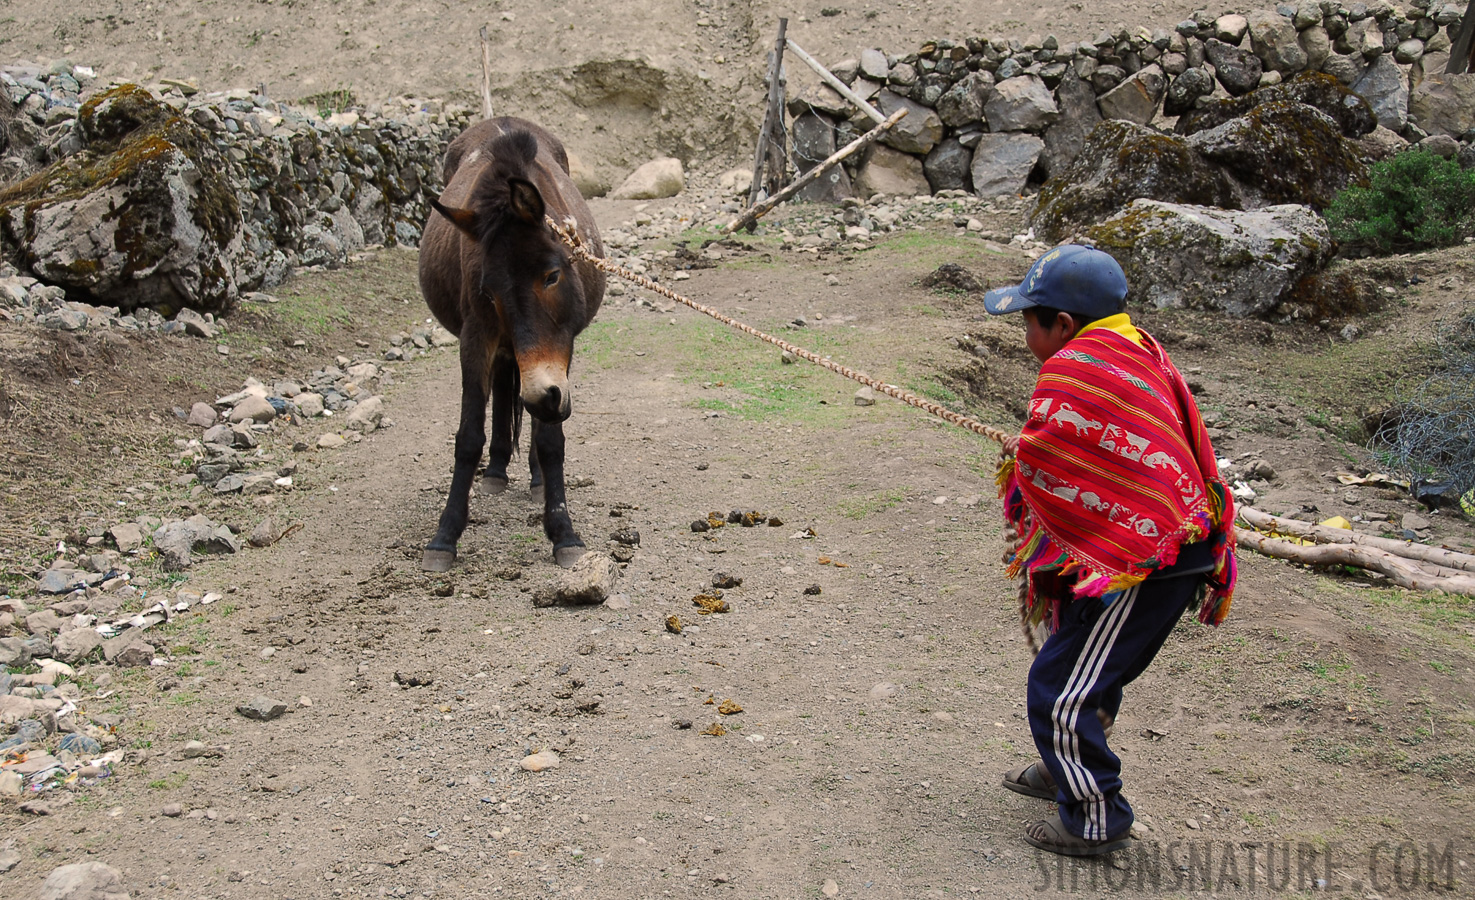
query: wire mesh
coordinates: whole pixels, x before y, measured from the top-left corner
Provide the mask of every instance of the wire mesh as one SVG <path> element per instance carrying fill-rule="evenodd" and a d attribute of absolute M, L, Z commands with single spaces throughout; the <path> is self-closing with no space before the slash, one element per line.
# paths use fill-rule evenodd
<path fill-rule="evenodd" d="M 1450 325 L 1441 335 L 1438 346 L 1440 361 L 1438 370 L 1414 387 L 1394 418 L 1380 429 L 1374 439 L 1391 464 L 1415 480 L 1438 481 L 1448 484 L 1456 495 L 1463 495 L 1475 488 L 1475 316 L 1467 316 Z"/>

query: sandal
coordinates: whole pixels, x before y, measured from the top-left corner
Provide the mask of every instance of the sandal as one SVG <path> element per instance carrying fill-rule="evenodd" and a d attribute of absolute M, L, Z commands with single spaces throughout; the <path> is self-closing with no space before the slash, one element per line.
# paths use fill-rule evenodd
<path fill-rule="evenodd" d="M 1007 789 L 1026 796 L 1053 801 L 1057 798 L 1057 785 L 1052 776 L 1042 763 L 1036 762 L 1009 771 L 1003 776 L 1002 783 Z"/>
<path fill-rule="evenodd" d="M 1053 818 L 1039 821 L 1028 827 L 1025 834 L 1025 841 L 1034 847 L 1064 856 L 1085 857 L 1102 855 L 1125 849 L 1130 845 L 1129 832 L 1123 832 L 1116 837 L 1103 840 L 1088 840 L 1069 833 L 1058 813 Z"/>

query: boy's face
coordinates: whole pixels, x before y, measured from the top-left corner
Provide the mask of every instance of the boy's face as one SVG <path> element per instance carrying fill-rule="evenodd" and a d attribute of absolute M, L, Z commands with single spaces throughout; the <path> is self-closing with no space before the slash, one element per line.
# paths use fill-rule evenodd
<path fill-rule="evenodd" d="M 1025 342 L 1028 348 L 1042 364 L 1061 350 L 1075 335 L 1079 330 L 1072 316 L 1065 313 L 1058 313 L 1053 321 L 1042 323 L 1034 309 L 1027 309 L 1022 313 L 1026 324 Z"/>

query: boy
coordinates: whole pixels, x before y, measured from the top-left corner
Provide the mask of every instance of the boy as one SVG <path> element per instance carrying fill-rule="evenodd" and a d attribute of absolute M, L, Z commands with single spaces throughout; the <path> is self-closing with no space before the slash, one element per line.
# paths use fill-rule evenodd
<path fill-rule="evenodd" d="M 1031 666 L 1028 679 L 1028 721 L 1041 761 L 1005 774 L 1004 785 L 1012 791 L 1058 801 L 1058 814 L 1025 829 L 1028 844 L 1073 857 L 1103 854 L 1126 847 L 1134 813 L 1121 794 L 1120 761 L 1105 742 L 1126 686 L 1146 669 L 1189 604 L 1203 594 L 1200 621 L 1217 625 L 1227 613 L 1235 579 L 1232 500 L 1219 474 L 1205 427 L 1181 375 L 1156 340 L 1134 327 L 1124 311 L 1127 286 L 1123 271 L 1110 255 L 1085 246 L 1063 245 L 1039 258 L 1020 285 L 988 292 L 984 303 L 989 314 L 1024 313 L 1026 344 L 1042 365 L 1023 430 L 1004 447 L 999 478 L 1007 518 L 1021 537 L 1008 571 L 1028 578 L 1029 625 L 1046 622 L 1051 633 Z"/>

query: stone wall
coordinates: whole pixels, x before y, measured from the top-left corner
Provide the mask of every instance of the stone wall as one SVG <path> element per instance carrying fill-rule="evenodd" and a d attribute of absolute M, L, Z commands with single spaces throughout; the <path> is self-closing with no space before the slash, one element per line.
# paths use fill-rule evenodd
<path fill-rule="evenodd" d="M 281 103 L 245 90 L 204 94 L 185 81 L 148 85 L 151 97 L 162 102 L 211 146 L 237 199 L 241 221 L 242 251 L 232 255 L 234 291 L 256 290 L 280 282 L 295 266 L 340 265 L 349 254 L 368 245 L 417 245 L 428 210 L 427 199 L 441 188 L 440 167 L 447 143 L 473 120 L 471 110 L 436 100 L 406 99 L 347 113 Z M 110 86 L 94 85 L 91 70 L 62 61 L 47 68 L 0 67 L 0 107 L 8 100 L 14 113 L 0 147 L 0 197 L 24 179 L 88 149 L 89 135 L 77 124 L 84 101 Z M 13 246 L 0 248 L 0 254 L 26 269 Z M 347 98 L 323 97 L 325 104 Z"/>
<path fill-rule="evenodd" d="M 1475 76 L 1444 76 L 1452 39 L 1466 4 L 1415 0 L 1400 8 L 1388 3 L 1342 3 L 1326 0 L 1217 16 L 1202 13 L 1168 28 L 1118 26 L 1088 39 L 1064 40 L 1057 35 L 929 41 L 913 52 L 895 56 L 873 48 L 833 66 L 833 73 L 884 113 L 906 106 L 910 113 L 883 144 L 849 167 L 844 177 L 810 188 L 808 199 L 836 199 L 851 193 L 907 193 L 963 188 L 987 196 L 1018 192 L 1063 170 L 1074 158 L 1097 123 L 1110 118 L 1170 130 L 1185 112 L 1311 71 L 1328 73 L 1368 100 L 1382 127 L 1412 142 L 1432 135 L 1468 143 L 1475 135 Z M 797 92 L 790 100 L 796 159 L 804 170 L 872 125 L 832 89 L 816 84 Z M 1378 132 L 1382 146 L 1401 144 L 1392 134 Z"/>

